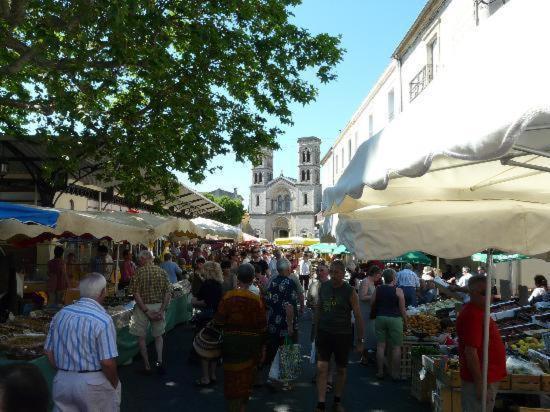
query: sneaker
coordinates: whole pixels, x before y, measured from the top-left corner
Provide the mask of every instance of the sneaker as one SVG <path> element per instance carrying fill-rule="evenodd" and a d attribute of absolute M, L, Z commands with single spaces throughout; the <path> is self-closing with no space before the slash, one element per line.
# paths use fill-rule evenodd
<path fill-rule="evenodd" d="M 160 362 L 156 362 L 155 367 L 157 371 L 158 374 L 161 375 L 161 376 L 166 374 L 166 371 L 163 365 L 164 364 Z"/>

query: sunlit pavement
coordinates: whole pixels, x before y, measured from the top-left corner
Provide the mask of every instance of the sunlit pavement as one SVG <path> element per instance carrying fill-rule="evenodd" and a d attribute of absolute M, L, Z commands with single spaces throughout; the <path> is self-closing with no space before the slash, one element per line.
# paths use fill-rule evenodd
<path fill-rule="evenodd" d="M 137 373 L 142 367 L 142 363 L 138 356 L 133 365 L 121 367 L 119 371 L 122 384 L 122 411 L 198 411 L 202 412 L 225 411 L 225 406 L 223 395 L 223 371 L 219 367 L 218 376 L 219 382 L 215 387 L 196 388 L 193 383 L 200 376 L 199 365 L 188 366 L 187 359 L 191 344 L 192 329 L 187 326 L 179 326 L 170 332 L 165 338 L 165 363 L 167 371 L 165 376 L 143 376 Z M 396 384 L 387 380 L 381 382 L 376 380 L 374 368 L 361 366 L 358 362 L 358 355 L 353 354 L 348 370 L 348 381 L 343 398 L 343 404 L 348 412 L 379 411 L 430 411 L 429 405 L 421 404 L 411 397 L 408 384 Z M 295 382 L 291 391 L 272 391 L 267 388 L 255 390 L 249 405 L 249 411 L 276 412 L 310 412 L 314 410 L 316 402 L 316 388 L 311 381 L 315 370 L 309 362 L 309 351 L 310 320 L 301 320 L 300 325 L 300 340 L 303 348 L 304 360 L 304 370 L 300 380 Z M 332 394 L 327 397 L 327 411 L 331 410 Z M 153 347 L 149 347 L 150 355 L 154 361 Z"/>

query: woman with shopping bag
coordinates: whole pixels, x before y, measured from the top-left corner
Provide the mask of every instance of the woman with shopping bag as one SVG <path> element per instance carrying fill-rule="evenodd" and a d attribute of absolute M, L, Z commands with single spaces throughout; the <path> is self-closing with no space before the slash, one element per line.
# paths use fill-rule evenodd
<path fill-rule="evenodd" d="M 268 313 L 267 330 L 268 334 L 266 356 L 265 364 L 266 370 L 270 370 L 272 365 L 274 369 L 281 366 L 281 356 L 284 351 L 286 360 L 293 359 L 291 353 L 296 353 L 296 349 L 284 348 L 279 354 L 279 360 L 274 363 L 275 358 L 281 346 L 283 346 L 286 339 L 287 345 L 292 342 L 293 345 L 297 343 L 297 312 L 298 293 L 296 285 L 289 277 L 291 270 L 291 264 L 287 259 L 283 258 L 277 260 L 277 266 L 278 276 L 271 282 L 267 291 L 266 300 L 266 304 L 268 308 Z M 274 372 L 270 375 L 274 376 Z"/>

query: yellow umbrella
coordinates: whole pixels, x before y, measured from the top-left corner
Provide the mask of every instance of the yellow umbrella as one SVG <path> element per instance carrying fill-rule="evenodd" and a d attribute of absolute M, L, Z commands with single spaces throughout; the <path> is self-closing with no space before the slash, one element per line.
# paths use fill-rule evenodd
<path fill-rule="evenodd" d="M 274 240 L 274 244 L 278 246 L 290 245 L 301 246 L 309 246 L 315 244 L 320 243 L 320 240 L 317 238 L 310 238 L 294 237 L 291 237 L 287 238 L 278 238 Z"/>

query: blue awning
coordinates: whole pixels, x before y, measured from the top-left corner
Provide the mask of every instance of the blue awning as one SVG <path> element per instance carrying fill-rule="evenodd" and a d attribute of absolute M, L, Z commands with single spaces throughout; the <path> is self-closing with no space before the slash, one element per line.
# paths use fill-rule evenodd
<path fill-rule="evenodd" d="M 54 209 L 47 209 L 12 203 L 4 202 L 0 202 L 0 220 L 13 219 L 21 222 L 27 224 L 31 223 L 38 224 L 50 227 L 56 227 L 60 212 Z"/>

